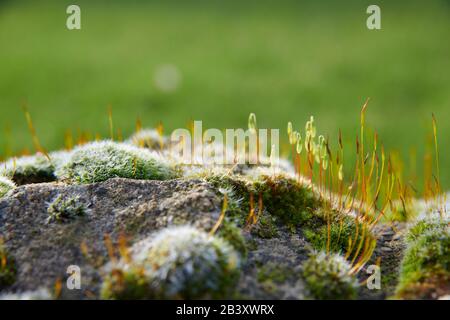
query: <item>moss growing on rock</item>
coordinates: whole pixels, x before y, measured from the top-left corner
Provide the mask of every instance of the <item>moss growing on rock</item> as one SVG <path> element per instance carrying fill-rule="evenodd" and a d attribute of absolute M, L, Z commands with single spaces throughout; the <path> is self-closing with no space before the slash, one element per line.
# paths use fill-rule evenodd
<path fill-rule="evenodd" d="M 448 219 L 435 218 L 421 220 L 410 228 L 405 238 L 407 247 L 401 266 L 399 284 L 395 295 L 399 298 L 412 299 L 428 299 L 446 295 L 450 293 L 450 228 Z"/>
<path fill-rule="evenodd" d="M 49 300 L 53 299 L 52 295 L 50 293 L 47 289 L 41 288 L 33 291 L 27 291 L 16 293 L 7 293 L 0 295 L 0 300 Z"/>
<path fill-rule="evenodd" d="M 87 211 L 86 205 L 80 201 L 79 197 L 71 197 L 65 198 L 61 195 L 58 195 L 49 205 L 47 211 L 49 215 L 47 222 L 48 223 L 56 221 L 61 222 L 73 219 L 80 216 L 84 215 Z"/>
<path fill-rule="evenodd" d="M 2 176 L 0 176 L 0 198 L 1 198 L 16 187 L 16 186 L 13 181 L 6 177 Z"/>
<path fill-rule="evenodd" d="M 226 241 L 189 226 L 166 228 L 154 236 L 137 244 L 132 248 L 133 255 L 130 261 L 117 268 L 107 276 L 103 284 L 102 298 L 117 299 L 129 298 L 128 292 L 134 293 L 130 298 L 183 299 L 218 298 L 227 297 L 238 279 L 240 263 L 239 255 L 235 251 Z M 122 285 L 117 285 L 118 268 L 121 273 Z"/>
<path fill-rule="evenodd" d="M 256 224 L 252 226 L 251 230 L 252 234 L 264 239 L 270 239 L 275 237 L 278 235 L 278 231 L 276 217 L 266 213 L 262 213 L 259 218 Z"/>
<path fill-rule="evenodd" d="M 282 174 L 276 175 L 268 175 L 263 170 L 263 174 L 247 176 L 212 176 L 205 179 L 218 188 L 225 188 L 233 190 L 234 195 L 242 200 L 240 206 L 245 218 L 249 211 L 250 205 L 250 194 L 254 195 L 254 206 L 257 206 L 260 196 L 264 207 L 270 214 L 279 218 L 286 224 L 290 226 L 297 226 L 308 220 L 312 217 L 312 212 L 321 207 L 321 203 L 310 187 L 300 183 L 290 176 Z"/>
<path fill-rule="evenodd" d="M 133 300 L 150 299 L 154 298 L 150 289 L 148 279 L 145 275 L 144 268 L 132 266 L 127 266 L 124 268 L 114 268 L 104 279 L 101 291 L 101 295 L 102 299 L 127 300 Z"/>
<path fill-rule="evenodd" d="M 157 130 L 151 129 L 145 129 L 137 132 L 127 140 L 127 143 L 131 144 L 138 147 L 147 148 L 153 150 L 160 150 L 164 148 L 168 142 L 167 137 L 162 136 Z"/>
<path fill-rule="evenodd" d="M 242 258 L 246 257 L 248 252 L 246 242 L 242 234 L 242 229 L 237 226 L 234 222 L 226 218 L 217 231 L 217 235 L 228 242 L 238 253 L 240 253 Z"/>
<path fill-rule="evenodd" d="M 163 180 L 171 178 L 175 176 L 175 172 L 168 166 L 160 156 L 146 149 L 135 147 L 127 144 L 108 141 L 94 142 L 75 148 L 69 160 L 57 173 L 59 179 L 79 183 L 92 183 L 104 181 L 116 177 L 138 179 L 144 179 Z"/>
<path fill-rule="evenodd" d="M 5 247 L 4 246 L 3 241 L 4 240 L 0 239 L 0 290 L 4 289 L 6 287 L 11 285 L 15 282 L 16 274 L 16 270 L 14 260 L 8 253 Z"/>
<path fill-rule="evenodd" d="M 302 266 L 302 274 L 311 298 L 316 299 L 354 299 L 357 293 L 358 283 L 357 279 L 350 274 L 351 265 L 341 256 L 336 254 L 327 255 L 323 252 L 320 253 L 312 253 L 307 261 L 305 261 Z"/>
<path fill-rule="evenodd" d="M 59 151 L 50 153 L 47 158 L 47 156 L 41 153 L 30 156 L 26 156 L 10 160 L 0 166 L 0 172 L 7 176 L 11 177 L 14 182 L 19 185 L 56 181 L 55 171 L 62 166 L 69 157 L 70 152 L 66 151 Z"/>
<path fill-rule="evenodd" d="M 355 219 L 342 213 L 330 210 L 328 213 L 331 215 L 330 220 L 330 226 L 329 231 L 326 217 L 322 214 L 318 214 L 316 211 L 316 218 L 320 218 L 321 222 L 307 223 L 303 231 L 305 238 L 310 242 L 314 249 L 319 251 L 327 249 L 327 242 L 329 242 L 329 246 L 330 251 L 335 253 L 344 254 L 349 250 L 349 239 L 354 242 L 352 249 L 352 253 L 356 253 L 361 243 L 368 240 L 375 241 L 373 234 L 368 230 L 364 223 L 356 222 Z"/>

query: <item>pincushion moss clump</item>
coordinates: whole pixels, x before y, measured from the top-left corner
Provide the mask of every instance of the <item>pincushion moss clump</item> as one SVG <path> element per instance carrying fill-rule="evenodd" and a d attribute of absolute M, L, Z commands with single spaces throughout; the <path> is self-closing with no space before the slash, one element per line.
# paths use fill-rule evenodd
<path fill-rule="evenodd" d="M 399 284 L 395 295 L 399 298 L 412 299 L 428 299 L 446 295 L 450 293 L 450 233 L 449 218 L 434 217 L 436 218 L 421 220 L 410 228 L 405 238 L 407 247 L 401 266 Z"/>
<path fill-rule="evenodd" d="M 4 174 L 10 176 L 16 183 L 20 185 L 32 183 L 47 182 L 55 180 L 54 171 L 54 167 L 51 161 L 44 155 L 40 153 L 35 154 L 37 155 L 30 156 L 26 156 L 15 159 L 12 159 L 7 162 L 4 167 Z"/>
<path fill-rule="evenodd" d="M 357 279 L 350 274 L 351 266 L 342 256 L 335 254 L 328 255 L 323 252 L 319 253 L 312 253 L 307 261 L 305 261 L 302 266 L 302 274 L 311 298 L 316 299 L 354 299 L 357 293 L 358 283 Z"/>
<path fill-rule="evenodd" d="M 5 163 L 0 165 L 0 172 L 7 176 L 11 177 L 14 182 L 19 185 L 56 181 L 55 171 L 63 165 L 71 153 L 67 151 L 59 151 L 50 153 L 47 158 L 47 156 L 41 153 L 38 153 L 34 155 L 11 159 Z"/>
<path fill-rule="evenodd" d="M 153 237 L 135 245 L 132 250 L 133 254 L 131 261 L 111 271 L 104 281 L 102 291 L 102 297 L 108 299 L 186 299 L 219 298 L 227 297 L 238 279 L 240 263 L 240 258 L 231 245 L 219 237 L 211 236 L 204 232 L 189 226 L 166 228 Z"/>
<path fill-rule="evenodd" d="M 175 173 L 164 161 L 160 156 L 146 149 L 136 147 L 123 143 L 118 143 L 110 141 L 104 141 L 100 142 L 94 142 L 78 147 L 74 149 L 68 162 L 57 171 L 58 179 L 78 183 L 90 183 L 101 182 L 115 177 L 135 179 L 162 180 L 173 178 Z"/>
<path fill-rule="evenodd" d="M 15 183 L 13 181 L 6 177 L 2 176 L 0 176 L 0 198 L 1 198 L 16 187 Z"/>
<path fill-rule="evenodd" d="M 59 195 L 50 203 L 47 209 L 49 216 L 47 219 L 47 223 L 54 222 L 54 221 L 61 222 L 73 219 L 80 216 L 84 215 L 87 211 L 86 205 L 82 202 L 80 200 L 78 196 L 65 198 L 61 195 Z"/>
<path fill-rule="evenodd" d="M 159 150 L 164 148 L 168 141 L 167 137 L 162 136 L 157 130 L 151 129 L 145 129 L 137 132 L 127 140 L 127 143 L 131 144 L 138 147 L 146 148 L 154 150 Z"/>

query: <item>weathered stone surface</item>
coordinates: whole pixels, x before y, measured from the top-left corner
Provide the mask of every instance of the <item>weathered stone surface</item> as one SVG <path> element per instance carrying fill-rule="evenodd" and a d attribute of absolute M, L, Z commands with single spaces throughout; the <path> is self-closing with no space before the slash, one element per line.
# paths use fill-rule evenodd
<path fill-rule="evenodd" d="M 17 278 L 15 283 L 2 292 L 21 292 L 45 288 L 52 290 L 59 278 L 62 283 L 61 298 L 98 298 L 102 277 L 103 266 L 110 261 L 104 239 L 106 234 L 110 236 L 117 251 L 118 239 L 122 233 L 127 236 L 128 244 L 131 245 L 159 230 L 168 226 L 190 224 L 206 231 L 211 230 L 220 216 L 222 202 L 222 198 L 211 185 L 200 180 L 144 181 L 124 179 L 111 179 L 105 182 L 87 185 L 69 185 L 53 183 L 33 184 L 18 187 L 10 196 L 0 201 L 0 234 L 4 238 L 6 248 L 14 257 L 17 269 Z M 304 287 L 298 273 L 298 267 L 307 255 L 306 243 L 303 238 L 280 225 L 276 237 L 266 239 L 256 236 L 249 230 L 243 231 L 249 251 L 236 292 L 236 297 L 267 299 L 304 299 Z M 84 215 L 68 220 L 48 222 L 48 206 L 56 197 L 69 198 L 76 197 L 87 209 Z M 81 268 L 82 290 L 68 290 L 65 285 L 68 275 L 66 271 L 69 265 L 77 265 Z M 86 243 L 87 254 L 80 248 Z M 274 275 L 281 273 L 285 275 L 282 279 Z"/>
<path fill-rule="evenodd" d="M 107 234 L 116 242 L 120 234 L 126 235 L 131 244 L 168 225 L 190 224 L 209 231 L 219 217 L 221 200 L 208 184 L 197 180 L 141 181 L 122 179 L 112 179 L 102 183 L 88 185 L 40 184 L 22 186 L 18 188 L 8 197 L 0 200 L 0 234 L 4 239 L 6 248 L 14 257 L 17 269 L 17 280 L 7 291 L 33 290 L 42 287 L 52 288 L 59 277 L 63 283 L 62 297 L 82 298 L 88 296 L 97 296 L 101 276 L 99 267 L 109 260 L 103 237 Z M 59 195 L 66 197 L 78 196 L 88 209 L 85 215 L 69 221 L 47 223 L 48 214 L 47 210 L 49 203 Z M 78 265 L 81 269 L 83 290 L 65 290 L 66 269 L 70 265 Z M 86 257 L 80 247 L 84 241 L 89 253 Z"/>

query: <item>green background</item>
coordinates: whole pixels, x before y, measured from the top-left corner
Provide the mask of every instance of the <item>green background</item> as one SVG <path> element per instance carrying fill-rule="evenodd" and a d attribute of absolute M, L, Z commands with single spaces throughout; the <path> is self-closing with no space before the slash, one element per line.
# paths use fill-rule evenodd
<path fill-rule="evenodd" d="M 450 140 L 450 1 L 442 1 L 288 1 L 4 1 L 0 1 L 0 151 L 4 156 L 12 150 L 33 149 L 21 105 L 26 104 L 31 113 L 41 142 L 48 150 L 59 148 L 64 145 L 64 134 L 68 129 L 108 135 L 107 106 L 112 106 L 115 127 L 122 129 L 125 137 L 134 130 L 136 118 L 140 117 L 144 125 L 153 127 L 162 120 L 166 131 L 185 126 L 191 120 L 203 120 L 203 127 L 228 128 L 245 127 L 249 112 L 256 112 L 259 127 L 280 128 L 284 136 L 287 121 L 293 121 L 295 127 L 303 131 L 305 121 L 314 114 L 320 132 L 336 142 L 338 130 L 342 129 L 349 152 L 353 149 L 359 125 L 359 111 L 366 97 L 371 97 L 366 124 L 376 130 L 388 150 L 398 150 L 409 163 L 411 150 L 417 150 L 418 175 L 422 176 L 421 165 L 431 127 L 431 112 L 435 113 L 438 121 L 441 159 L 441 174 L 444 185 L 450 184 L 450 153 L 447 148 Z M 173 65 L 179 70 L 181 80 L 175 92 L 165 92 L 158 89 L 154 80 L 157 67 L 168 64 Z M 66 7 L 74 2 L 81 7 L 82 30 L 69 32 L 66 27 Z M 366 28 L 366 8 L 370 3 L 381 6 L 382 30 L 372 31 Z"/>

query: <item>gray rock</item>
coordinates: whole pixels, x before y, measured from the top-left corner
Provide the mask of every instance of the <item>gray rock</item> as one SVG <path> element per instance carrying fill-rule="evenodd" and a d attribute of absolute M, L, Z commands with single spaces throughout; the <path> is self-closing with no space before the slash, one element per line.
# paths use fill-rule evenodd
<path fill-rule="evenodd" d="M 7 197 L 0 201 L 0 234 L 4 240 L 7 251 L 14 257 L 17 273 L 15 284 L 0 290 L 0 293 L 20 293 L 45 288 L 52 292 L 57 282 L 61 284 L 60 297 L 64 299 L 83 299 L 98 298 L 103 277 L 102 271 L 104 266 L 111 261 L 104 239 L 108 234 L 113 244 L 114 256 L 119 257 L 119 240 L 122 234 L 126 236 L 129 246 L 168 226 L 189 224 L 206 231 L 210 231 L 220 217 L 223 196 L 209 184 L 201 180 L 146 181 L 122 179 L 111 179 L 105 182 L 87 185 L 68 185 L 59 183 L 46 183 L 20 186 Z M 277 299 L 304 299 L 304 286 L 298 271 L 299 264 L 306 259 L 308 251 L 306 241 L 298 234 L 294 234 L 284 226 L 279 225 L 276 237 L 265 239 L 259 237 L 249 230 L 243 232 L 249 250 L 235 295 L 242 298 Z M 49 220 L 48 206 L 57 197 L 64 199 L 77 199 L 86 209 L 84 214 L 59 221 Z M 81 290 L 67 290 L 66 282 L 69 276 L 66 269 L 71 265 L 79 266 L 81 271 Z"/>
<path fill-rule="evenodd" d="M 125 234 L 130 245 L 156 231 L 169 225 L 190 224 L 208 231 L 212 228 L 219 216 L 221 200 L 207 183 L 198 180 L 144 181 L 121 179 L 112 179 L 102 183 L 87 185 L 68 185 L 51 183 L 20 186 L 8 197 L 0 200 L 0 235 L 4 239 L 6 248 L 14 257 L 17 270 L 16 282 L 9 288 L 7 292 L 19 292 L 33 290 L 42 287 L 53 288 L 58 278 L 62 283 L 62 298 L 84 298 L 88 296 L 97 296 L 101 281 L 100 266 L 109 261 L 108 253 L 104 241 L 104 235 L 109 234 L 115 247 L 120 234 Z M 84 215 L 68 221 L 47 223 L 48 214 L 47 210 L 49 203 L 59 195 L 66 197 L 79 197 L 79 201 L 84 203 L 88 209 Z M 69 265 L 76 265 L 81 268 L 82 290 L 67 290 L 65 283 L 68 276 L 66 270 Z M 84 254 L 81 249 L 82 243 L 86 244 L 88 255 Z"/>

